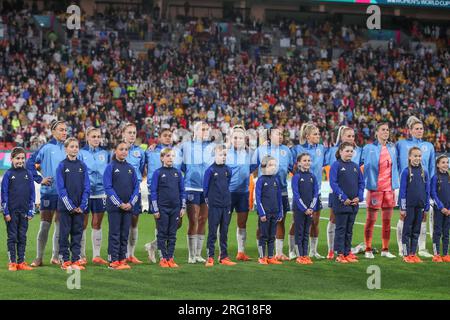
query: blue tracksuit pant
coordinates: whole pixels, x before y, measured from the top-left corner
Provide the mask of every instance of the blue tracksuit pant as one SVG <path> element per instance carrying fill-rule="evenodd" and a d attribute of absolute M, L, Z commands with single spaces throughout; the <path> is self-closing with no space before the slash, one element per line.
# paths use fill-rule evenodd
<path fill-rule="evenodd" d="M 353 227 L 356 217 L 356 213 L 348 212 L 342 212 L 340 213 L 335 213 L 336 221 L 336 226 L 334 244 L 334 251 L 345 256 L 350 255 L 352 239 L 353 231 Z"/>
<path fill-rule="evenodd" d="M 8 251 L 9 259 L 11 263 L 20 263 L 24 262 L 25 257 L 26 239 L 26 235 L 28 228 L 28 220 L 26 214 L 11 213 L 11 222 L 6 222 L 8 239 L 7 240 L 7 247 Z"/>
<path fill-rule="evenodd" d="M 434 214 L 433 219 L 434 217 L 433 236 L 433 247 L 435 256 L 440 254 L 440 242 L 442 237 L 442 255 L 448 255 L 449 243 L 450 216 L 446 216 L 435 207 L 434 208 Z"/>
<path fill-rule="evenodd" d="M 74 262 L 78 261 L 81 257 L 81 242 L 83 231 L 84 214 L 73 214 L 67 211 L 60 211 L 60 233 L 59 244 L 60 248 L 59 253 L 59 258 L 64 262 L 70 261 Z M 70 252 L 72 256 L 72 259 L 70 259 Z M 68 240 L 70 235 L 70 241 Z"/>
<path fill-rule="evenodd" d="M 229 207 L 212 207 L 212 206 L 208 208 L 208 234 L 207 243 L 208 253 L 208 257 L 214 257 L 215 244 L 217 237 L 217 233 L 218 227 L 220 234 L 220 259 L 228 258 L 227 247 L 227 243 L 228 229 L 231 218 L 231 213 Z"/>
<path fill-rule="evenodd" d="M 120 261 L 126 258 L 128 239 L 132 216 L 132 211 L 115 210 L 108 212 L 109 229 L 108 244 L 108 258 L 110 262 Z"/>
<path fill-rule="evenodd" d="M 303 212 L 297 211 L 295 209 L 293 213 L 294 217 L 294 229 L 295 241 L 298 251 L 298 256 L 308 256 L 309 232 L 312 221 L 312 217 L 309 215 L 307 215 Z"/>
<path fill-rule="evenodd" d="M 175 249 L 176 241 L 176 234 L 178 226 L 179 216 L 181 208 L 171 208 L 159 207 L 160 218 L 157 221 L 157 244 L 159 252 L 161 257 L 168 260 L 173 258 Z"/>
<path fill-rule="evenodd" d="M 258 247 L 260 258 L 268 256 L 269 258 L 273 257 L 274 251 L 274 245 L 276 232 L 277 220 L 277 213 L 269 213 L 265 215 L 267 219 L 265 223 L 261 221 L 260 217 L 258 217 L 258 224 L 260 232 L 259 249 Z"/>
<path fill-rule="evenodd" d="M 403 255 L 406 256 L 413 254 L 416 254 L 418 242 L 418 238 L 419 238 L 424 209 L 420 207 L 406 207 L 406 216 L 404 220 L 404 223 L 402 237 L 403 251 Z"/>

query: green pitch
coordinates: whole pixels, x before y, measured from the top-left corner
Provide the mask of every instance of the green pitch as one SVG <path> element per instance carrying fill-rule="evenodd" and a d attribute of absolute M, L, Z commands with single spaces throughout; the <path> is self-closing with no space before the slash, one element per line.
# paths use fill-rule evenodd
<path fill-rule="evenodd" d="M 450 299 L 450 264 L 436 264 L 427 259 L 425 263 L 411 265 L 403 263 L 400 258 L 388 260 L 377 255 L 374 260 L 366 260 L 361 256 L 359 263 L 343 265 L 325 260 L 306 266 L 297 264 L 293 261 L 278 265 L 258 265 L 256 260 L 257 252 L 255 239 L 256 219 L 255 214 L 251 213 L 248 224 L 247 253 L 254 259 L 249 262 L 241 262 L 233 267 L 216 265 L 212 268 L 205 268 L 203 264 L 187 265 L 186 230 L 188 220 L 184 217 L 183 228 L 178 231 L 178 239 L 175 257 L 176 262 L 180 265 L 180 269 L 163 269 L 156 265 L 147 263 L 147 255 L 143 247 L 154 236 L 154 220 L 152 216 L 145 214 L 141 216 L 138 245 L 136 252 L 137 257 L 146 263 L 142 265 L 132 266 L 132 270 L 119 271 L 109 270 L 105 267 L 88 264 L 86 270 L 81 272 L 81 289 L 68 290 L 67 285 L 68 275 L 57 266 L 49 265 L 52 243 L 53 227 L 50 232 L 44 260 L 45 266 L 32 271 L 23 271 L 11 272 L 7 271 L 7 262 L 5 227 L 0 230 L 0 299 L 198 299 L 406 299 Z M 37 231 L 39 226 L 39 215 L 31 221 L 28 236 L 27 262 L 31 262 L 35 256 Z M 381 290 L 371 290 L 367 289 L 367 281 L 370 276 L 366 270 L 371 265 L 379 266 L 381 273 Z M 234 215 L 229 232 L 229 251 L 233 261 L 237 250 L 236 237 L 236 221 Z M 326 256 L 326 220 L 322 220 L 319 248 L 321 254 Z M 363 242 L 363 225 L 355 224 L 353 245 Z M 104 219 L 102 257 L 107 258 L 107 219 Z M 374 237 L 374 247 L 381 248 L 381 228 L 375 226 Z M 392 230 L 391 250 L 397 255 L 397 248 L 395 230 Z M 87 249 L 91 259 L 90 226 L 87 235 Z M 361 209 L 357 221 L 362 224 L 365 219 L 365 210 Z M 289 226 L 293 215 L 288 214 L 286 226 Z M 397 224 L 398 214 L 397 211 L 392 225 Z M 323 210 L 322 217 L 328 217 L 328 210 Z M 428 238 L 428 248 L 431 249 L 431 243 Z M 287 241 L 285 241 L 285 254 L 287 250 Z"/>

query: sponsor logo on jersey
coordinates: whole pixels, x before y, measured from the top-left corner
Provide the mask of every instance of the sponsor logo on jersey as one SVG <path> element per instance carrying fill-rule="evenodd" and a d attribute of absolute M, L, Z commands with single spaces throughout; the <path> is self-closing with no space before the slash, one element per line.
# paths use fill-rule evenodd
<path fill-rule="evenodd" d="M 114 172 L 116 173 L 120 172 L 119 168 L 118 170 L 117 168 Z"/>
<path fill-rule="evenodd" d="M 67 174 L 67 172 L 71 172 L 70 171 L 67 167 L 65 171 Z"/>

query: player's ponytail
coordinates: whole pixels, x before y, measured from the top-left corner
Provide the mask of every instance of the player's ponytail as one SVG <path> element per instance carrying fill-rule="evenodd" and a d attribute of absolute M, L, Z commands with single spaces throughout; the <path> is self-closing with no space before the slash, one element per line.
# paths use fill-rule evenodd
<path fill-rule="evenodd" d="M 307 141 L 307 136 L 309 136 L 317 127 L 312 123 L 306 123 L 302 124 L 299 135 L 300 136 L 299 138 L 300 144 L 305 144 Z"/>

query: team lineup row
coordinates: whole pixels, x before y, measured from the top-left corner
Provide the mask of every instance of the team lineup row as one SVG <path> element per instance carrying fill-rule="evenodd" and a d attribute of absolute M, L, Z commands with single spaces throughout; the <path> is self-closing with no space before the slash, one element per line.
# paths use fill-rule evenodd
<path fill-rule="evenodd" d="M 365 187 L 368 191 L 365 232 L 366 258 L 373 258 L 372 247 L 373 228 L 380 208 L 382 213 L 382 257 L 395 258 L 389 251 L 390 223 L 395 202 L 394 191 L 400 188 L 401 217 L 397 227 L 398 250 L 407 263 L 420 261 L 415 255 L 418 241 L 419 254 L 440 261 L 448 259 L 449 198 L 447 157 L 439 157 L 436 171 L 433 145 L 422 140 L 423 124 L 413 116 L 408 122 L 411 138 L 399 141 L 396 145 L 389 143 L 389 126 L 383 122 L 377 126 L 375 142 L 362 148 L 355 146 L 353 129 L 341 126 L 335 146 L 327 149 L 320 144 L 319 130 L 314 124 L 305 124 L 300 131 L 301 144 L 290 149 L 281 144 L 280 130 L 271 129 L 267 140 L 251 154 L 246 147 L 244 127 L 234 126 L 228 146 L 208 142 L 209 126 L 200 122 L 194 128 L 194 139 L 172 148 L 172 132 L 164 129 L 160 135 L 160 143 L 145 152 L 135 144 L 137 128 L 129 123 L 122 130 L 123 143 L 116 145 L 112 162 L 110 153 L 100 148 L 100 131 L 94 128 L 87 130 L 87 145 L 80 151 L 76 139 L 68 138 L 64 121 L 54 121 L 51 126 L 53 139 L 43 146 L 25 163 L 25 154 L 16 148 L 12 155 L 13 167 L 5 175 L 2 185 L 2 205 L 7 223 L 10 269 L 29 269 L 24 260 L 27 225 L 34 208 L 34 181 L 41 184 L 41 222 L 37 240 L 37 256 L 31 267 L 41 266 L 50 226 L 55 215 L 52 263 L 79 268 L 86 264 L 85 232 L 89 217 L 82 212 L 92 212 L 93 263 L 107 264 L 114 269 L 130 268 L 128 263 L 143 263 L 134 256 L 138 235 L 137 226 L 142 211 L 139 184 L 147 170 L 150 209 L 157 220 L 157 240 L 145 245 L 151 261 L 156 262 L 155 253 L 158 247 L 162 266 L 174 266 L 173 255 L 176 231 L 185 209 L 189 220 L 188 237 L 189 263 L 204 262 L 209 266 L 213 262 L 215 237 L 220 226 L 220 264 L 234 264 L 225 252 L 230 212 L 237 211 L 238 260 L 249 260 L 245 253 L 246 229 L 249 207 L 249 183 L 251 173 L 257 169 L 259 177 L 256 184 L 256 205 L 260 217 L 258 230 L 260 263 L 276 263 L 297 257 L 298 263 L 311 263 L 310 257 L 323 258 L 317 251 L 321 205 L 320 192 L 323 165 L 331 165 L 330 182 L 333 192 L 330 196 L 331 215 L 327 228 L 328 258 L 333 259 L 336 251 L 339 262 L 353 262 L 357 260 L 350 250 L 352 225 Z M 294 174 L 292 182 L 294 222 L 289 229 L 289 258 L 283 254 L 283 241 L 285 237 L 285 216 L 290 207 L 287 195 L 287 178 L 290 171 Z M 426 251 L 426 213 L 430 208 L 430 184 L 433 180 L 435 188 L 433 223 L 429 225 L 433 235 L 433 256 Z M 107 210 L 109 222 L 108 262 L 100 257 L 102 218 Z M 208 261 L 201 256 L 207 220 L 209 218 Z M 29 183 L 29 193 L 24 193 L 24 183 Z M 211 202 L 210 194 L 218 195 L 216 201 Z M 440 256 L 440 237 L 444 256 Z M 307 180 L 314 187 L 304 187 Z M 364 165 L 364 176 L 360 170 L 360 165 Z M 36 164 L 40 166 L 41 176 L 37 171 Z M 73 251 L 70 259 L 69 245 Z M 67 242 L 70 233 L 72 243 Z"/>

